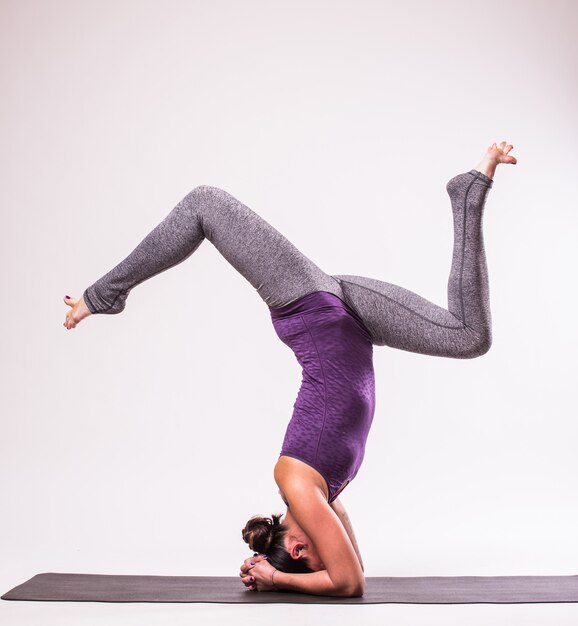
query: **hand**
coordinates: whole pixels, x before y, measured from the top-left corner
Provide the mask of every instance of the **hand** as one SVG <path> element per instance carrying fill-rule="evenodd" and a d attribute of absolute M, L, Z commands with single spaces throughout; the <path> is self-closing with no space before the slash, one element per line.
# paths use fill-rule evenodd
<path fill-rule="evenodd" d="M 246 559 L 241 566 L 239 575 L 242 579 L 244 585 L 252 590 L 256 590 L 256 587 L 254 577 L 249 571 L 254 565 L 260 561 L 266 559 L 265 555 L 258 555 L 256 552 L 253 556 Z"/>
<path fill-rule="evenodd" d="M 275 590 L 275 586 L 273 582 L 274 573 L 278 570 L 268 563 L 266 555 L 256 555 L 246 559 L 241 567 L 239 575 L 247 588 L 252 591 L 271 591 Z"/>

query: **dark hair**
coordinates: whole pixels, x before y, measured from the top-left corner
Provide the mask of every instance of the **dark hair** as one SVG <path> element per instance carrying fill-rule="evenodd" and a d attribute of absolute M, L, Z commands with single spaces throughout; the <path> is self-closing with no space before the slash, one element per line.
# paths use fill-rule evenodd
<path fill-rule="evenodd" d="M 242 531 L 242 538 L 254 552 L 267 555 L 268 559 L 272 566 L 281 571 L 289 573 L 309 573 L 313 571 L 308 565 L 307 556 L 295 560 L 284 547 L 284 538 L 288 529 L 280 522 L 281 514 L 273 514 L 271 518 L 256 515 L 249 519 Z"/>

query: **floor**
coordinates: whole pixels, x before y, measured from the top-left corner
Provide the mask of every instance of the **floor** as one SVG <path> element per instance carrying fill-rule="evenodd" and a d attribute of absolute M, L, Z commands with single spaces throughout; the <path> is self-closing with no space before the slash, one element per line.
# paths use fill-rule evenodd
<path fill-rule="evenodd" d="M 397 626 L 515 626 L 576 626 L 578 622 L 578 603 L 519 604 L 420 605 L 406 604 L 394 604 L 359 606 L 263 605 L 171 604 L 138 603 L 130 604 L 106 603 L 81 603 L 0 601 L 0 624 L 10 626 L 40 625 L 45 626 L 100 626 L 167 626 L 188 626 L 204 620 L 211 624 L 227 624 L 259 626 L 309 625 L 328 624 L 332 626 L 365 626 L 389 624 Z"/>

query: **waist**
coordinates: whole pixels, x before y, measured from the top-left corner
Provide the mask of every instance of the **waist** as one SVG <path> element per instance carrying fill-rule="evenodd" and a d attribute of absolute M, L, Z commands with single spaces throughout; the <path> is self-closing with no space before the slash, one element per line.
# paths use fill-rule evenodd
<path fill-rule="evenodd" d="M 369 336 L 369 331 L 362 319 L 354 308 L 338 296 L 330 292 L 322 291 L 315 291 L 300 297 L 288 304 L 281 307 L 269 307 L 271 317 L 273 322 L 308 312 L 322 310 L 326 308 L 340 308 L 348 312 L 361 326 Z"/>

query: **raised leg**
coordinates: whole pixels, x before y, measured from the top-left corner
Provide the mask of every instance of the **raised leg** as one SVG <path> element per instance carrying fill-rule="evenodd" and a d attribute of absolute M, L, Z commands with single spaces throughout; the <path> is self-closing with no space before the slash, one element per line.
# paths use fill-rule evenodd
<path fill-rule="evenodd" d="M 450 179 L 446 186 L 453 209 L 454 243 L 452 264 L 448 284 L 448 306 L 447 310 L 402 287 L 375 279 L 349 275 L 334 275 L 340 283 L 347 301 L 358 313 L 368 328 L 375 344 L 428 355 L 456 358 L 472 358 L 487 353 L 492 341 L 488 275 L 482 229 L 483 213 L 486 197 L 494 181 L 478 170 L 474 169 Z"/>
<path fill-rule="evenodd" d="M 277 230 L 252 210 L 224 190 L 215 187 L 200 185 L 187 194 L 159 225 L 152 230 L 131 254 L 84 291 L 83 297 L 91 313 L 117 314 L 123 310 L 130 291 L 140 283 L 184 261 L 198 248 L 205 238 L 211 241 L 227 261 L 248 280 L 269 307 L 283 306 L 310 292 L 324 290 L 343 297 L 339 283 L 320 269 Z"/>

